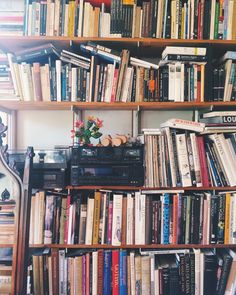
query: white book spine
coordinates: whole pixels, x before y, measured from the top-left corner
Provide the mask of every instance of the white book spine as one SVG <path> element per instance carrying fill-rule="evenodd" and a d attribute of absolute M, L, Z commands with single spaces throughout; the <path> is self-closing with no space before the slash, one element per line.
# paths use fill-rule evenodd
<path fill-rule="evenodd" d="M 134 252 L 131 252 L 130 255 L 130 261 L 131 277 L 131 295 L 135 295 L 136 294 L 135 289 L 136 291 L 135 285 L 136 281 L 135 274 L 135 256 Z"/>
<path fill-rule="evenodd" d="M 77 74 L 78 68 L 72 68 L 72 80 L 71 95 L 71 101 L 76 101 L 77 99 Z"/>
<path fill-rule="evenodd" d="M 141 214 L 140 216 L 141 208 L 141 196 L 140 192 L 135 192 L 135 243 L 136 245 L 140 244 L 140 226 L 139 228 L 141 221 Z"/>
<path fill-rule="evenodd" d="M 59 295 L 64 295 L 64 283 L 65 285 L 64 278 L 64 272 L 65 256 L 65 250 L 59 250 Z"/>
<path fill-rule="evenodd" d="M 150 295 L 155 295 L 155 256 L 152 254 L 150 254 Z"/>
<path fill-rule="evenodd" d="M 64 36 L 68 36 L 68 29 L 69 25 L 68 27 L 69 19 L 69 4 L 66 4 L 65 7 L 65 14 L 64 29 Z"/>
<path fill-rule="evenodd" d="M 78 37 L 82 37 L 83 27 L 82 29 L 83 21 L 83 17 L 84 1 L 82 0 L 80 0 L 79 5 L 79 13 L 78 28 Z"/>
<path fill-rule="evenodd" d="M 168 85 L 169 89 L 168 93 L 169 95 L 169 100 L 175 100 L 175 64 L 170 63 L 168 66 L 169 70 L 169 81 Z"/>
<path fill-rule="evenodd" d="M 184 102 L 184 80 L 185 82 L 184 72 L 185 64 L 183 63 L 181 63 L 181 67 L 180 80 L 180 101 L 183 102 Z"/>
<path fill-rule="evenodd" d="M 58 102 L 60 102 L 62 100 L 61 93 L 61 76 L 62 68 L 62 64 L 61 60 L 56 60 L 56 97 Z"/>
<path fill-rule="evenodd" d="M 181 63 L 177 62 L 175 64 L 175 84 L 174 88 L 175 90 L 175 94 L 174 101 L 176 102 L 180 102 L 181 100 Z"/>
<path fill-rule="evenodd" d="M 29 4 L 28 7 L 28 23 L 27 34 L 28 36 L 32 36 L 32 4 Z"/>
<path fill-rule="evenodd" d="M 8 62 L 10 67 L 11 74 L 14 90 L 16 95 L 19 96 L 19 91 L 17 83 L 16 73 L 13 61 L 13 55 L 11 53 L 7 53 Z"/>
<path fill-rule="evenodd" d="M 140 233 L 140 244 L 143 245 L 145 244 L 145 228 L 146 220 L 145 216 L 146 204 L 146 195 L 142 194 L 141 195 L 141 206 L 140 210 L 141 210 L 140 214 L 140 218 L 141 222 L 139 229 Z"/>
<path fill-rule="evenodd" d="M 105 86 L 104 101 L 105 102 L 111 102 L 111 97 L 112 85 L 114 77 L 114 75 L 115 65 L 113 64 L 108 64 L 107 69 L 107 77 Z"/>
<path fill-rule="evenodd" d="M 128 194 L 127 197 L 127 220 L 126 239 L 127 237 L 126 244 L 128 245 L 132 245 L 134 243 L 133 238 L 133 234 L 134 218 L 133 214 L 134 210 L 134 200 L 131 194 Z"/>
<path fill-rule="evenodd" d="M 121 244 L 121 234 L 122 216 L 122 205 L 123 195 L 121 195 L 115 194 L 113 197 L 113 208 L 112 227 L 112 245 L 115 246 L 120 246 Z"/>
<path fill-rule="evenodd" d="M 186 139 L 185 134 L 177 134 L 176 137 L 177 153 L 179 168 L 181 176 L 182 184 L 184 186 L 191 186 L 192 184 L 191 180 L 189 163 L 186 144 Z"/>
<path fill-rule="evenodd" d="M 98 252 L 96 251 L 92 253 L 92 295 L 97 295 L 97 285 L 98 269 Z"/>
<path fill-rule="evenodd" d="M 232 208 L 232 216 L 233 214 L 232 219 L 233 219 L 232 226 L 232 244 L 236 244 L 236 195 L 234 192 L 233 196 L 233 200 L 234 200 Z"/>
<path fill-rule="evenodd" d="M 195 258 L 195 295 L 200 295 L 200 249 L 193 249 Z"/>
<path fill-rule="evenodd" d="M 90 198 L 88 198 L 87 213 L 86 229 L 85 240 L 85 244 L 87 245 L 91 245 L 92 243 L 93 228 L 93 224 L 94 206 L 94 199 Z"/>
<path fill-rule="evenodd" d="M 55 4 L 54 6 L 55 10 L 54 17 L 54 36 L 59 36 L 60 19 L 60 0 L 55 0 Z"/>
<path fill-rule="evenodd" d="M 212 0 L 211 3 L 211 12 L 210 27 L 210 38 L 211 40 L 214 39 L 214 34 L 215 18 L 215 12 L 216 0 Z"/>
<path fill-rule="evenodd" d="M 54 36 L 54 26 L 55 10 L 55 3 L 50 3 L 50 16 L 49 31 L 49 36 Z"/>

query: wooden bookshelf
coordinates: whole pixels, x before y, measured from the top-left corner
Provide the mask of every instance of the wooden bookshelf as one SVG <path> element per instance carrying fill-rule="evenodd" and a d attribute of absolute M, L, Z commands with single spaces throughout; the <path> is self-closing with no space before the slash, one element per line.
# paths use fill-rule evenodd
<path fill-rule="evenodd" d="M 149 110 L 193 110 L 208 109 L 213 107 L 222 109 L 225 108 L 236 108 L 236 102 L 179 102 L 129 102 L 125 103 L 119 102 L 112 103 L 98 102 L 58 102 L 54 101 L 50 102 L 25 101 L 9 100 L 0 100 L 0 107 L 4 108 L 8 110 L 70 110 L 74 109 L 89 110 Z"/>
<path fill-rule="evenodd" d="M 132 249 L 153 249 L 158 249 L 156 250 L 163 249 L 185 249 L 200 248 L 204 249 L 205 248 L 236 248 L 236 244 L 211 244 L 207 245 L 195 244 L 168 244 L 164 245 L 162 244 L 140 245 L 124 245 L 118 246 L 94 244 L 96 245 L 81 245 L 75 244 L 71 245 L 65 244 L 36 244 L 34 245 L 30 245 L 30 248 L 54 248 L 81 249 Z"/>

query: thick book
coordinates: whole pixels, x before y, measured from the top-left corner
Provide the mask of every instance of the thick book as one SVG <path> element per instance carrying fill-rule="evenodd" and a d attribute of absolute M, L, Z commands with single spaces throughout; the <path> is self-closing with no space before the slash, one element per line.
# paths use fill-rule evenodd
<path fill-rule="evenodd" d="M 161 128 L 165 127 L 169 127 L 172 128 L 188 130 L 198 132 L 203 132 L 205 127 L 205 125 L 204 123 L 196 122 L 188 120 L 172 118 L 161 124 Z"/>
<path fill-rule="evenodd" d="M 193 55 L 197 55 L 202 56 L 206 55 L 206 48 L 202 47 L 192 47 L 174 46 L 168 46 L 163 50 L 162 54 L 162 58 L 163 58 L 168 54 L 176 54 Z"/>
<path fill-rule="evenodd" d="M 15 58 L 16 62 L 20 62 L 27 61 L 27 62 L 39 60 L 46 57 L 50 55 L 55 55 L 55 57 L 60 57 L 60 55 L 59 51 L 55 48 L 53 44 L 49 43 L 47 44 L 45 44 L 34 47 L 29 48 L 16 52 L 15 53 Z"/>

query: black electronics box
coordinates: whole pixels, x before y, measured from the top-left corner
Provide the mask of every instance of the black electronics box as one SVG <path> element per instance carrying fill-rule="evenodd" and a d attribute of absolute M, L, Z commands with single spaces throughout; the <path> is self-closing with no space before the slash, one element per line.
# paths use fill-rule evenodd
<path fill-rule="evenodd" d="M 34 150 L 35 155 L 33 159 L 32 187 L 36 189 L 63 189 L 67 185 L 69 177 L 68 174 L 68 163 L 70 156 L 70 149 L 59 149 L 57 150 Z M 16 169 L 19 173 L 22 178 L 23 175 L 25 156 L 25 151 L 9 151 L 9 161 L 11 166 L 14 165 Z"/>
<path fill-rule="evenodd" d="M 143 145 L 138 146 L 102 147 L 83 147 L 85 146 L 72 147 L 71 158 L 71 185 L 76 186 L 88 185 L 95 186 L 105 185 L 106 186 L 142 186 L 144 182 L 143 152 Z"/>

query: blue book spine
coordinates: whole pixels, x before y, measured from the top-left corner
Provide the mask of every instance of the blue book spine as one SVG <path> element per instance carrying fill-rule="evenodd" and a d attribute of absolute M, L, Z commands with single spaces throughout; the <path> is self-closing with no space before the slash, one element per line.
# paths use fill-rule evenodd
<path fill-rule="evenodd" d="M 23 28 L 24 32 L 24 35 L 27 36 L 28 34 L 28 12 L 29 0 L 25 0 L 24 7 L 24 30 Z"/>
<path fill-rule="evenodd" d="M 169 212 L 169 194 L 165 193 L 163 196 L 162 200 L 163 204 L 163 244 L 169 244 Z"/>
<path fill-rule="evenodd" d="M 110 295 L 111 293 L 111 280 L 112 280 L 111 276 L 112 258 L 112 254 L 111 250 L 108 250 L 104 251 L 104 282 L 103 295 Z"/>
<path fill-rule="evenodd" d="M 227 39 L 227 34 L 228 18 L 228 12 L 229 0 L 224 0 L 224 26 L 223 35 L 223 39 Z"/>
<path fill-rule="evenodd" d="M 120 282 L 119 281 L 120 286 L 119 290 L 120 290 L 119 294 L 122 295 L 126 295 L 127 293 L 127 260 L 127 252 L 125 250 L 121 250 L 120 253 L 119 260 L 120 266 L 119 270 Z"/>

